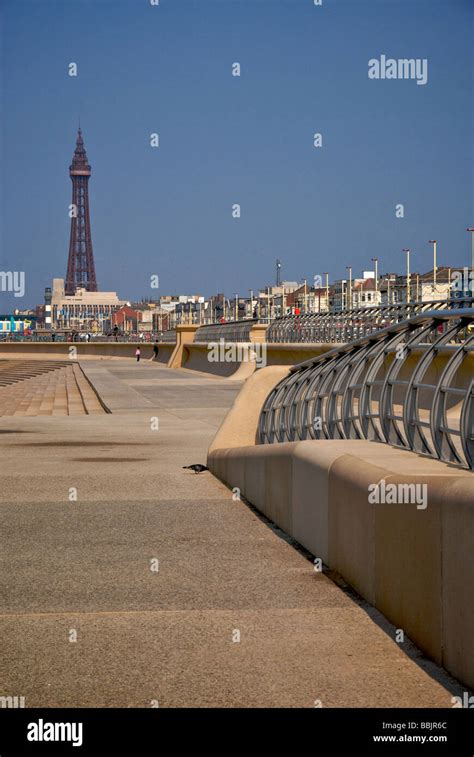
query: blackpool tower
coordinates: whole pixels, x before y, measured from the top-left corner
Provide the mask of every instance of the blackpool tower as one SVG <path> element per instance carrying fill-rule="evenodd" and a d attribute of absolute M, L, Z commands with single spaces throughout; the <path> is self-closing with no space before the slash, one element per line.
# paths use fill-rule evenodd
<path fill-rule="evenodd" d="M 74 155 L 69 171 L 73 186 L 72 199 L 72 204 L 70 208 L 71 224 L 69 252 L 65 288 L 65 295 L 74 295 L 77 287 L 81 287 L 92 292 L 97 291 L 97 285 L 91 236 L 88 190 L 88 184 L 91 173 L 91 167 L 88 162 L 81 130 L 79 127 Z"/>

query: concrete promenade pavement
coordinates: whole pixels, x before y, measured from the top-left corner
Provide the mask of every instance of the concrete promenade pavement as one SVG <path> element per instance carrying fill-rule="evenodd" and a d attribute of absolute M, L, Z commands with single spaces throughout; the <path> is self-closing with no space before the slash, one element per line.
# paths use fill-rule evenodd
<path fill-rule="evenodd" d="M 452 707 L 451 696 L 462 694 L 462 687 L 409 644 L 396 644 L 394 628 L 373 609 L 312 568 L 312 562 L 242 502 L 232 500 L 232 492 L 209 473 L 196 475 L 181 466 L 204 461 L 209 444 L 240 387 L 239 383 L 166 368 L 148 361 L 85 361 L 82 366 L 113 413 L 96 416 L 1 418 L 0 521 L 1 544 L 0 605 L 0 696 L 25 696 L 27 707 L 149 707 L 153 701 L 161 706 L 312 707 L 317 700 L 325 707 Z M 152 430 L 152 418 L 158 418 L 159 430 Z M 151 570 L 153 560 L 158 560 L 158 572 Z"/>

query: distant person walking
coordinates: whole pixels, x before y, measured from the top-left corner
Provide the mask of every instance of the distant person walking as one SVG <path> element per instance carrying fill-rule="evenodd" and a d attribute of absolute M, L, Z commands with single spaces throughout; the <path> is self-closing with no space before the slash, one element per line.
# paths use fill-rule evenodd
<path fill-rule="evenodd" d="M 152 359 L 156 360 L 158 356 L 159 347 L 158 346 L 158 342 L 155 341 L 154 345 L 153 346 L 153 352 L 154 358 Z"/>
<path fill-rule="evenodd" d="M 135 353 L 137 362 L 141 361 L 140 360 L 141 354 L 140 349 L 138 346 Z"/>

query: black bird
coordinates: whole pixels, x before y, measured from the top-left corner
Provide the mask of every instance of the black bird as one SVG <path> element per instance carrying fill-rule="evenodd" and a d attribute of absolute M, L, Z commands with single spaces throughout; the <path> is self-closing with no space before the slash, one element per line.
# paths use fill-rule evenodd
<path fill-rule="evenodd" d="M 209 470 L 207 466 L 200 464 L 192 464 L 194 465 L 184 466 L 183 465 L 183 469 L 189 469 L 193 470 L 196 474 L 204 471 L 208 471 Z"/>

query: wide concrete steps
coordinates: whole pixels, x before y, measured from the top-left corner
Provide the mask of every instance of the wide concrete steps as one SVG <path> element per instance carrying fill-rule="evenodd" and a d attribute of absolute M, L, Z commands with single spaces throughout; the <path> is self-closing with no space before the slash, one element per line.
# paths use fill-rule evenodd
<path fill-rule="evenodd" d="M 36 360 L 24 360 L 6 359 L 0 361 L 0 387 L 10 385 L 33 377 L 42 375 L 68 365 L 70 361 L 62 361 L 46 360 L 40 362 Z"/>
<path fill-rule="evenodd" d="M 0 370 L 0 416 L 52 416 L 83 415 L 104 413 L 104 410 L 96 394 L 87 380 L 78 364 L 70 361 L 45 361 L 44 365 L 37 362 L 33 366 L 27 361 L 1 361 Z"/>

